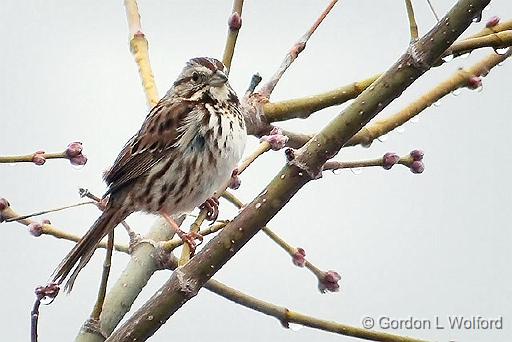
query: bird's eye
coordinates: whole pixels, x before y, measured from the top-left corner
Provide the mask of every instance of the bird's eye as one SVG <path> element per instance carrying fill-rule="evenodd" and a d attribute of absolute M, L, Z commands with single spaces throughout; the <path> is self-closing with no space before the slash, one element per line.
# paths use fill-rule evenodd
<path fill-rule="evenodd" d="M 199 73 L 195 72 L 192 75 L 192 79 L 194 82 L 198 82 L 200 78 L 200 77 Z"/>

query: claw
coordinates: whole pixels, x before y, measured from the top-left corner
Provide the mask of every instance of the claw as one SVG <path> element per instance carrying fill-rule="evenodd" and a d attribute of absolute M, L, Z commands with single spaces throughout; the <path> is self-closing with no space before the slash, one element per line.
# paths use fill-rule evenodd
<path fill-rule="evenodd" d="M 193 256 L 195 253 L 196 248 L 203 243 L 203 237 L 200 233 L 192 232 L 186 233 L 181 230 L 180 229 L 177 233 L 181 240 L 189 246 L 190 251 L 190 255 Z M 196 239 L 200 241 L 198 245 L 195 241 Z"/>
<path fill-rule="evenodd" d="M 207 217 L 206 215 L 207 220 L 211 221 L 215 221 L 218 217 L 219 211 L 218 209 L 219 201 L 216 197 L 211 197 L 206 200 L 199 208 L 202 209 L 206 209 L 207 211 Z"/>

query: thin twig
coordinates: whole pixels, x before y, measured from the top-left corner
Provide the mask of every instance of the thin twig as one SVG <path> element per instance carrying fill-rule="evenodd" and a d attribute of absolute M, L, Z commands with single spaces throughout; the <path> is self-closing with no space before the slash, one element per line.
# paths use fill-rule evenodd
<path fill-rule="evenodd" d="M 344 146 L 351 146 L 359 144 L 367 146 L 371 144 L 373 140 L 388 133 L 407 122 L 428 107 L 438 102 L 441 98 L 462 87 L 466 87 L 471 77 L 487 75 L 494 67 L 509 57 L 512 53 L 512 49 L 510 47 L 508 52 L 502 55 L 492 53 L 468 69 L 458 69 L 452 76 L 445 80 L 410 104 L 400 111 L 384 119 L 375 122 L 365 127 L 350 139 Z"/>
<path fill-rule="evenodd" d="M 98 292 L 97 300 L 95 304 L 92 312 L 90 316 L 91 320 L 99 321 L 100 316 L 102 311 L 103 305 L 105 299 L 107 286 L 108 282 L 109 273 L 110 273 L 113 248 L 114 242 L 114 230 L 111 230 L 108 234 L 107 249 L 104 262 L 102 275 Z"/>
<path fill-rule="evenodd" d="M 512 30 L 506 30 L 508 31 L 496 32 L 496 33 L 480 37 L 470 38 L 455 42 L 452 46 L 443 53 L 443 56 L 456 55 L 462 55 L 466 53 L 470 52 L 476 49 L 484 47 L 490 47 L 496 49 L 508 47 L 512 46 Z"/>
<path fill-rule="evenodd" d="M 306 44 L 312 35 L 316 30 L 337 2 L 339 0 L 332 0 L 327 7 L 320 16 L 306 33 L 293 45 L 291 49 L 286 56 L 278 70 L 276 72 L 268 82 L 262 86 L 259 92 L 261 95 L 268 98 L 283 75 L 289 67 L 303 50 L 305 49 Z"/>
<path fill-rule="evenodd" d="M 81 236 L 75 235 L 65 231 L 57 228 L 51 224 L 42 224 L 42 230 L 38 233 L 41 235 L 49 235 L 59 239 L 62 239 L 70 241 L 77 242 L 81 239 Z M 10 206 L 0 212 L 1 215 L 6 221 L 12 218 L 20 217 Z M 36 223 L 35 221 L 28 219 L 19 219 L 15 221 L 25 226 L 29 226 L 34 223 Z M 123 252 L 128 252 L 128 246 L 120 244 L 115 244 L 114 246 L 115 250 Z M 98 243 L 97 248 L 106 248 L 107 246 L 106 241 Z"/>
<path fill-rule="evenodd" d="M 297 254 L 298 248 L 292 246 L 280 237 L 272 230 L 266 226 L 261 229 L 268 237 L 289 254 L 292 258 Z M 235 206 L 240 209 L 244 206 L 243 202 L 238 199 L 235 195 L 228 191 L 225 191 L 222 196 L 224 198 Z M 325 273 L 321 270 L 313 264 L 305 259 L 304 258 L 305 262 L 304 266 L 314 274 L 318 278 L 319 282 Z"/>
<path fill-rule="evenodd" d="M 52 209 L 45 210 L 33 213 L 5 219 L 6 222 L 9 222 L 16 221 L 46 214 L 50 213 L 64 210 L 72 208 L 90 204 L 96 204 L 96 202 L 92 201 L 88 201 L 86 202 L 82 202 L 75 204 L 56 208 Z"/>
<path fill-rule="evenodd" d="M 238 34 L 242 24 L 242 11 L 244 0 L 233 0 L 233 9 L 228 21 L 228 34 L 224 50 L 223 59 L 222 58 L 223 64 L 228 68 L 228 75 L 231 68 L 231 64 L 237 40 Z"/>
<path fill-rule="evenodd" d="M 68 159 L 68 158 L 65 153 L 66 152 L 50 153 L 36 153 L 38 152 L 30 154 L 25 155 L 5 156 L 0 156 L 0 163 L 9 163 L 30 162 L 34 162 L 34 156 L 37 155 L 45 159 Z"/>
<path fill-rule="evenodd" d="M 410 30 L 410 34 L 411 38 L 410 39 L 411 43 L 415 41 L 418 37 L 418 29 L 414 14 L 414 11 L 411 0 L 405 0 L 406 7 L 409 23 Z"/>
<path fill-rule="evenodd" d="M 363 339 L 375 341 L 404 342 L 419 342 L 423 340 L 364 329 L 351 326 L 331 321 L 320 319 L 297 312 L 288 309 L 250 296 L 227 286 L 211 278 L 204 286 L 208 290 L 236 303 L 264 314 L 277 318 L 284 327 L 288 327 L 290 323 L 347 336 L 357 337 Z"/>
<path fill-rule="evenodd" d="M 36 300 L 35 300 L 33 308 L 31 312 L 31 342 L 37 342 L 38 340 L 38 326 L 39 310 L 41 302 L 42 297 L 38 296 L 37 296 Z"/>
<path fill-rule="evenodd" d="M 431 11 L 435 18 L 438 23 L 440 20 L 430 0 L 426 0 L 429 6 Z"/>

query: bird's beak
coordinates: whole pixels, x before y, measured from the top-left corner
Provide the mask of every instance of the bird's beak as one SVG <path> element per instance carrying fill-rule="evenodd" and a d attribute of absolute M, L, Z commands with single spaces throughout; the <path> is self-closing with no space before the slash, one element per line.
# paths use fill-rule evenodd
<path fill-rule="evenodd" d="M 224 72 L 220 70 L 217 70 L 211 77 L 209 81 L 209 84 L 212 86 L 219 87 L 226 83 L 228 79 L 228 78 Z"/>

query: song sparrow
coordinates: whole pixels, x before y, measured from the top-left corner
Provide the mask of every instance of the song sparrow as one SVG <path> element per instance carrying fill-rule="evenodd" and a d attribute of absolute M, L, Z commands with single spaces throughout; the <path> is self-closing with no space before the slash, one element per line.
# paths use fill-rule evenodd
<path fill-rule="evenodd" d="M 246 130 L 239 101 L 236 94 L 228 83 L 224 64 L 213 58 L 200 57 L 191 59 L 187 64 L 171 88 L 146 117 L 140 129 L 127 143 L 118 156 L 113 165 L 103 176 L 109 187 L 104 197 L 109 196 L 105 209 L 101 215 L 55 270 L 53 281 L 60 285 L 73 269 L 65 288 L 70 291 L 78 274 L 91 258 L 98 243 L 105 236 L 130 214 L 136 211 L 143 211 L 149 213 L 159 213 L 166 216 L 187 212 L 204 202 L 228 181 L 244 150 L 246 138 Z"/>

